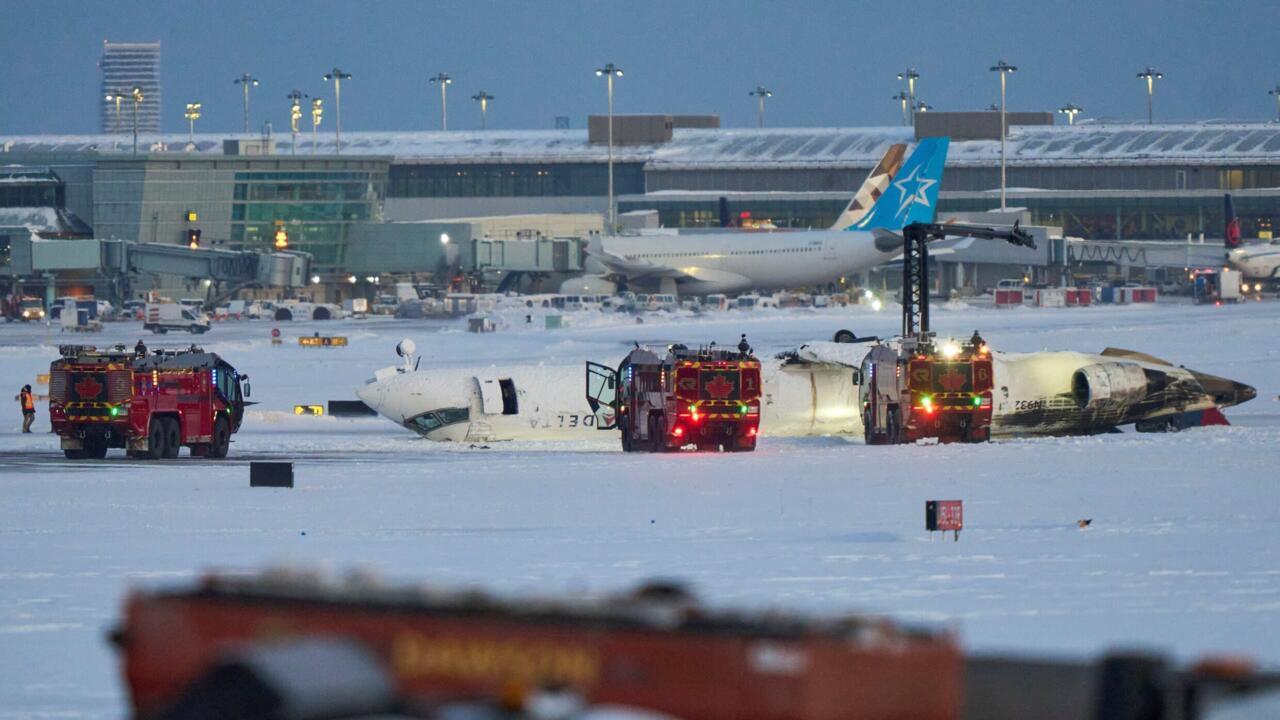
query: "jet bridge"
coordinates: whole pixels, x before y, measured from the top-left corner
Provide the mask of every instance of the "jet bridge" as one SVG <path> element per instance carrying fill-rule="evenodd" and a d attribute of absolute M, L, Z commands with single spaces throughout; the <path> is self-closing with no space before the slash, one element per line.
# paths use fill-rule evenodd
<path fill-rule="evenodd" d="M 65 272 L 92 274 L 111 279 L 119 289 L 125 288 L 131 280 L 143 275 L 162 275 L 210 280 L 223 298 L 244 287 L 304 287 L 310 276 L 311 255 L 293 251 L 264 252 L 217 249 L 193 249 L 177 245 L 119 240 L 82 239 L 76 240 L 45 239 L 33 237 L 12 239 L 9 274 L 16 277 L 45 276 Z"/>

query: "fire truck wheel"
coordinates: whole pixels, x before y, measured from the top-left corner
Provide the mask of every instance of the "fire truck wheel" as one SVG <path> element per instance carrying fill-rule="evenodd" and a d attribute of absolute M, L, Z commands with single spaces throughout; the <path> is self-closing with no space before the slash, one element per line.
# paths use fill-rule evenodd
<path fill-rule="evenodd" d="M 162 418 L 153 417 L 150 422 L 148 433 L 148 449 L 143 457 L 147 459 L 159 459 L 166 456 L 166 447 L 167 439 L 166 426 Z"/>
<path fill-rule="evenodd" d="M 98 440 L 86 440 L 84 444 L 83 457 L 90 459 L 105 459 L 108 448 L 105 440 L 100 439 Z"/>
<path fill-rule="evenodd" d="M 228 454 L 230 438 L 229 426 L 226 417 L 220 415 L 217 419 L 214 426 L 211 446 L 209 452 L 209 457 L 219 459 L 225 458 Z"/>
<path fill-rule="evenodd" d="M 624 426 L 621 429 L 621 443 L 623 452 L 629 452 L 633 451 L 633 442 L 628 427 Z"/>
<path fill-rule="evenodd" d="M 653 452 L 663 452 L 667 450 L 665 439 L 661 429 L 664 425 L 663 419 L 661 414 L 652 414 L 649 419 L 649 432 L 650 450 Z"/>
<path fill-rule="evenodd" d="M 87 456 L 84 450 L 76 449 L 64 449 L 65 458 L 71 460 L 76 460 L 85 459 Z"/>
<path fill-rule="evenodd" d="M 886 444 L 898 444 L 902 442 L 901 431 L 901 417 L 899 408 L 892 405 L 887 414 Z"/>
<path fill-rule="evenodd" d="M 166 435 L 164 453 L 163 457 L 170 459 L 177 458 L 181 447 L 181 433 L 179 424 L 177 420 L 172 418 L 164 418 Z"/>

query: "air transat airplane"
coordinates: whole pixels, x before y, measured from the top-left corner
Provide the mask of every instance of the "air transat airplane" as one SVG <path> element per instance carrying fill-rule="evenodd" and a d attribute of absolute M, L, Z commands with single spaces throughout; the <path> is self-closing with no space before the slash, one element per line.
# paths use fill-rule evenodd
<path fill-rule="evenodd" d="M 1257 392 L 1249 385 L 1187 369 L 1138 352 L 1108 349 L 1098 354 L 1058 351 L 1027 353 L 993 353 L 994 388 L 992 433 L 996 437 L 1095 434 L 1131 424 L 1146 432 L 1227 423 L 1220 410 L 1251 400 Z M 389 420 L 431 440 L 467 442 L 579 440 L 613 437 L 596 431 L 601 419 L 592 414 L 585 397 L 585 377 L 583 365 L 541 366 L 531 365 L 484 369 L 417 370 L 411 341 L 397 345 L 397 352 L 406 359 L 403 367 L 382 368 L 356 393 L 363 402 Z M 816 342 L 762 361 L 763 388 L 760 431 L 763 437 L 863 435 L 857 384 L 867 347 L 863 344 Z"/>
<path fill-rule="evenodd" d="M 1246 244 L 1242 243 L 1239 221 L 1235 213 L 1231 194 L 1227 194 L 1224 199 L 1225 211 L 1225 222 L 1224 243 L 1226 250 L 1226 260 L 1229 265 L 1240 271 L 1246 279 L 1264 281 L 1275 283 L 1280 282 L 1280 243 L 1258 243 Z"/>
<path fill-rule="evenodd" d="M 949 138 L 923 138 L 897 173 L 891 172 L 896 161 L 892 147 L 833 227 L 827 230 L 673 235 L 609 236 L 594 239 L 586 248 L 590 261 L 604 273 L 577 281 L 603 288 L 603 281 L 616 287 L 624 283 L 628 289 L 695 295 L 792 288 L 825 284 L 884 263 L 901 253 L 902 241 L 899 231 L 912 222 L 932 222 L 946 157 Z"/>

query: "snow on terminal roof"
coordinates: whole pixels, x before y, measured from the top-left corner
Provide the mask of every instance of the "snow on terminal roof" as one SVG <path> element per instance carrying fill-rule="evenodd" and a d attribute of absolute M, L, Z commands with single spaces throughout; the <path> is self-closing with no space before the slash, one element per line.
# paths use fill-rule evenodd
<path fill-rule="evenodd" d="M 1280 164 L 1280 124 L 1185 123 L 1156 125 L 1096 122 L 1067 126 L 1015 126 L 1010 129 L 1007 158 L 1012 165 L 1148 164 L 1174 162 L 1188 164 Z M 614 159 L 619 162 L 644 162 L 654 169 L 717 167 L 871 167 L 892 143 L 914 141 L 909 127 L 872 128 L 676 129 L 670 142 L 662 144 L 614 146 Z M 586 129 L 570 130 L 508 130 L 432 132 L 347 132 L 343 137 L 344 155 L 390 156 L 403 163 L 568 162 L 604 162 L 608 153 L 604 144 L 588 145 Z M 69 152 L 130 153 L 131 143 L 110 135 L 0 137 L 0 162 L 6 152 Z M 999 142 L 993 140 L 953 141 L 947 162 L 953 166 L 990 166 L 999 162 Z M 188 142 L 185 134 L 140 137 L 139 147 L 182 153 Z M 230 135 L 196 135 L 195 153 L 222 154 L 222 141 Z M 315 150 L 324 156 L 336 153 L 335 139 L 331 133 L 321 135 Z M 291 139 L 288 135 L 276 134 L 277 155 L 289 155 Z M 298 157 L 312 154 L 312 143 L 307 133 L 298 138 Z"/>

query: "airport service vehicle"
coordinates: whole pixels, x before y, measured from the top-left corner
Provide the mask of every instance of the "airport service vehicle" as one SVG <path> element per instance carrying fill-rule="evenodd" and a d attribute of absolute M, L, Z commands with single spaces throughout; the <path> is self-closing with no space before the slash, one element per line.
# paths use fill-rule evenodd
<path fill-rule="evenodd" d="M 813 616 L 778 610 L 750 611 L 705 607 L 678 582 L 648 582 L 631 591 L 590 598 L 495 596 L 476 590 L 417 585 L 393 586 L 365 576 L 330 581 L 308 572 L 279 570 L 260 574 L 206 575 L 192 586 L 134 591 L 125 600 L 122 623 L 111 632 L 133 718 L 489 718 L 695 718 L 699 720 L 1068 720 L 1211 720 L 1215 718 L 1270 717 L 1280 690 L 1280 673 L 1259 671 L 1247 657 L 1208 657 L 1183 668 L 1156 654 L 1119 653 L 1079 660 L 964 653 L 953 632 L 905 625 L 880 617 L 849 615 Z"/>
<path fill-rule="evenodd" d="M 164 334 L 171 330 L 189 332 L 193 334 L 203 334 L 211 328 L 208 318 L 195 307 L 177 303 L 148 303 L 146 307 L 143 322 L 143 329 L 156 334 Z"/>
<path fill-rule="evenodd" d="M 636 346 L 616 369 L 594 362 L 586 362 L 586 400 L 594 415 L 596 430 L 620 429 L 623 452 L 662 452 L 676 450 L 691 444 L 701 450 L 754 451 L 760 424 L 761 366 L 744 339 L 737 350 L 703 347 L 693 350 L 675 343 L 662 351 Z"/>
<path fill-rule="evenodd" d="M 144 356 L 127 350 L 122 344 L 100 351 L 90 345 L 68 345 L 59 347 L 61 357 L 50 365 L 49 404 L 52 427 L 68 459 L 102 459 L 110 448 L 124 448 L 130 457 L 150 459 L 175 458 L 183 445 L 195 456 L 222 458 L 227 455 L 231 435 L 240 428 L 249 391 L 247 379 L 217 355 L 192 346 L 184 350 L 159 350 Z"/>
<path fill-rule="evenodd" d="M 23 297 L 18 302 L 15 309 L 16 319 L 24 321 L 39 321 L 45 319 L 45 311 L 42 303 L 38 298 L 32 297 Z"/>
<path fill-rule="evenodd" d="M 502 598 L 479 593 L 417 587 L 394 588 L 372 583 L 337 585 L 282 574 L 255 576 L 208 576 L 192 589 L 133 593 L 126 602 L 123 625 L 114 633 L 135 718 L 186 717 L 179 709 L 223 708 L 222 717 L 278 717 L 243 711 L 216 698 L 238 686 L 241 699 L 261 693 L 265 676 L 224 671 L 240 651 L 277 648 L 314 669 L 275 664 L 277 681 L 298 689 L 313 680 L 347 703 L 367 701 L 370 689 L 381 689 L 382 700 L 399 707 L 358 706 L 357 712 L 326 712 L 294 695 L 313 717 L 390 717 L 459 702 L 501 702 L 513 712 L 549 692 L 615 708 L 610 717 L 695 718 L 702 720 L 954 720 L 963 702 L 964 661 L 954 637 L 946 631 L 900 626 L 885 618 L 854 616 L 815 618 L 780 612 L 734 612 L 704 607 L 677 583 L 650 583 L 629 593 L 588 600 L 564 598 Z M 463 714 L 456 717 L 542 717 L 516 714 Z M 445 711 L 430 717 L 455 717 Z"/>
<path fill-rule="evenodd" d="M 1242 275 L 1239 271 L 1223 269 L 1193 271 L 1193 296 L 1197 304 L 1222 303 L 1236 303 L 1243 302 L 1245 298 L 1243 290 L 1248 284 L 1243 284 Z"/>
<path fill-rule="evenodd" d="M 982 442 L 990 439 L 993 408 L 993 362 L 985 343 L 936 342 L 932 337 L 902 339 L 900 345 L 878 344 L 869 351 L 859 371 L 864 433 L 866 444 L 910 443 L 925 438 L 936 438 L 942 442 Z"/>

